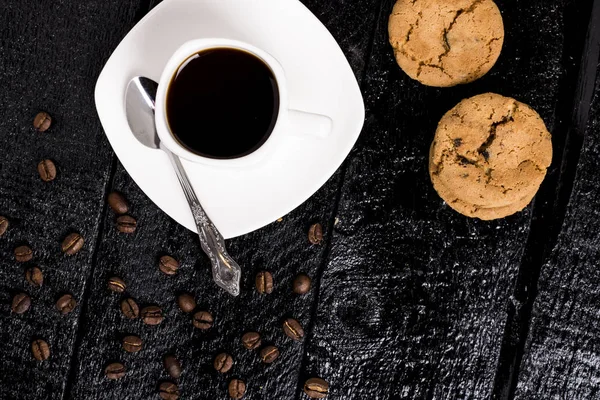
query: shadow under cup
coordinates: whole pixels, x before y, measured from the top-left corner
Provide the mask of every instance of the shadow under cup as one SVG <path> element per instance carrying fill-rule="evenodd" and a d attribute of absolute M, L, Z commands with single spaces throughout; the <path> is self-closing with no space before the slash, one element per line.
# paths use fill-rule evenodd
<path fill-rule="evenodd" d="M 187 58 L 177 69 L 169 83 L 166 94 L 166 120 L 171 133 L 178 143 L 186 149 L 200 156 L 216 159 L 232 159 L 246 156 L 261 147 L 270 136 L 276 124 L 280 105 L 279 89 L 274 74 L 268 65 L 258 57 L 246 51 L 234 48 L 222 47 L 203 50 Z"/>

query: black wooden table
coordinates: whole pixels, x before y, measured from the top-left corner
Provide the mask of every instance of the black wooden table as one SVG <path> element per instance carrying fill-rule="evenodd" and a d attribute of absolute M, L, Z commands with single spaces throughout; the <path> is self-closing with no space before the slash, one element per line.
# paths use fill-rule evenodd
<path fill-rule="evenodd" d="M 202 253 L 196 235 L 171 220 L 142 193 L 116 159 L 102 131 L 93 102 L 93 85 L 104 63 L 127 31 L 158 2 L 150 0 L 1 0 L 0 5 L 0 214 L 10 218 L 10 228 L 0 240 L 0 399 L 157 399 L 157 384 L 167 378 L 160 359 L 170 351 L 181 359 L 184 371 L 178 382 L 184 399 L 227 399 L 227 381 L 236 376 L 248 382 L 247 399 L 303 399 L 303 380 L 320 375 L 331 383 L 330 399 L 600 399 L 600 78 L 596 79 L 600 38 L 600 0 L 497 0 L 505 21 L 506 41 L 499 62 L 487 76 L 472 84 L 450 89 L 427 88 L 409 79 L 395 64 L 387 35 L 387 20 L 393 0 L 303 0 L 340 43 L 360 83 L 367 107 L 366 124 L 357 145 L 339 171 L 309 200 L 282 220 L 250 234 L 228 241 L 231 254 L 244 266 L 243 293 L 234 299 L 213 286 L 208 261 Z M 428 151 L 439 117 L 463 98 L 489 91 L 513 97 L 536 108 L 553 134 L 554 161 L 534 203 L 523 212 L 499 221 L 486 222 L 465 218 L 448 208 L 432 189 L 427 170 Z M 106 290 L 107 279 L 114 274 L 125 278 L 129 294 L 143 304 L 159 304 L 166 311 L 166 320 L 156 328 L 123 318 L 118 307 L 121 297 Z M 119 234 L 105 198 L 113 190 L 124 192 L 140 225 L 135 235 Z M 195 294 L 201 307 L 215 314 L 215 326 L 205 334 L 195 329 L 173 300 L 181 290 Z M 240 336 L 249 329 L 262 332 L 265 342 L 279 345 L 282 356 L 271 366 L 262 365 L 256 353 L 241 348 Z M 24 281 L 24 265 L 14 262 L 13 248 L 25 242 L 34 249 L 33 263 L 45 272 L 45 284 L 37 290 Z M 73 258 L 62 255 L 59 242 L 71 231 L 81 232 L 87 242 L 83 250 Z M 308 332 L 302 343 L 292 342 L 280 331 L 283 317 L 297 318 Z M 274 272 L 275 291 L 263 297 L 253 289 L 255 272 L 264 269 Z M 156 258 L 166 252 L 183 261 L 177 276 L 169 277 L 158 271 Z M 311 293 L 300 298 L 290 291 L 291 280 L 300 271 L 315 278 Z M 212 369 L 213 356 L 224 349 L 235 357 L 234 369 L 223 377 Z M 21 290 L 31 294 L 32 310 L 20 316 L 10 312 L 11 297 Z M 43 157 L 56 161 L 58 178 L 49 184 L 40 180 L 35 167 Z M 130 332 L 142 336 L 147 346 L 138 354 L 124 353 L 119 339 Z M 37 133 L 30 127 L 35 113 L 46 109 L 56 120 L 48 133 Z M 44 338 L 51 347 L 51 357 L 41 364 L 31 357 L 30 344 L 34 338 Z M 79 304 L 73 313 L 61 317 L 53 304 L 62 293 L 73 293 Z M 118 382 L 104 379 L 103 368 L 114 360 L 127 365 L 129 374 Z M 317 220 L 324 225 L 325 242 L 312 247 L 306 239 L 307 228 Z"/>

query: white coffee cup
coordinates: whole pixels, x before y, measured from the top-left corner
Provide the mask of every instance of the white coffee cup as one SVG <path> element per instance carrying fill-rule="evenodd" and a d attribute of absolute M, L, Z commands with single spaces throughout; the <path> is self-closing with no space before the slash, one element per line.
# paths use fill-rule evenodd
<path fill-rule="evenodd" d="M 288 109 L 288 93 L 285 74 L 283 68 L 277 60 L 266 52 L 252 45 L 239 41 L 220 38 L 206 38 L 188 41 L 176 50 L 167 63 L 160 78 L 156 96 L 155 121 L 158 135 L 162 143 L 172 152 L 180 157 L 191 161 L 214 166 L 232 167 L 247 166 L 257 163 L 276 150 L 286 135 L 303 135 L 315 139 L 324 138 L 328 136 L 332 128 L 332 121 L 328 116 L 296 110 Z M 166 97 L 169 85 L 174 75 L 182 63 L 190 57 L 202 51 L 216 48 L 231 48 L 243 50 L 255 56 L 264 62 L 271 70 L 277 83 L 279 91 L 279 108 L 275 125 L 270 135 L 262 145 L 252 152 L 237 158 L 217 159 L 201 156 L 190 151 L 181 145 L 174 137 L 170 130 L 166 113 Z"/>

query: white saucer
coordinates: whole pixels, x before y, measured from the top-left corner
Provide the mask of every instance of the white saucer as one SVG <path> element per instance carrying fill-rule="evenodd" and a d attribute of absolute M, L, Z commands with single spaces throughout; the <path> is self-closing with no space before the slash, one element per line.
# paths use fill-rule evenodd
<path fill-rule="evenodd" d="M 328 137 L 319 140 L 289 135 L 278 150 L 259 166 L 244 168 L 221 168 L 182 161 L 201 203 L 225 238 L 235 237 L 263 227 L 294 209 L 320 188 L 342 163 L 357 139 L 362 128 L 365 113 L 362 97 L 353 72 L 334 38 L 313 14 L 297 0 L 165 0 L 140 21 L 123 40 L 109 59 L 98 79 L 95 91 L 95 100 L 100 119 L 109 141 L 124 167 L 139 186 L 163 211 L 190 230 L 196 230 L 189 208 L 167 156 L 163 152 L 146 148 L 135 139 L 128 126 L 125 114 L 124 99 L 126 86 L 130 79 L 139 75 L 158 81 L 165 63 L 179 46 L 190 39 L 206 37 L 220 37 L 244 41 L 263 49 L 276 58 L 284 68 L 288 82 L 290 107 L 329 116 L 333 121 L 333 130 Z"/>

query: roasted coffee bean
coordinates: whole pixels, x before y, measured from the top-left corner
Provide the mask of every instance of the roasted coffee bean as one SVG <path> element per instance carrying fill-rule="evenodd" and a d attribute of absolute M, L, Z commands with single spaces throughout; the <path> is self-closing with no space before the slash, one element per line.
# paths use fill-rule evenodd
<path fill-rule="evenodd" d="M 255 332 L 246 332 L 242 337 L 242 343 L 244 347 L 250 350 L 257 349 L 261 344 L 261 337 L 259 333 Z"/>
<path fill-rule="evenodd" d="M 109 205 L 114 212 L 119 215 L 127 213 L 129 208 L 126 200 L 120 193 L 116 192 L 111 192 L 108 196 L 107 200 Z"/>
<path fill-rule="evenodd" d="M 122 378 L 126 373 L 126 369 L 123 364 L 116 362 L 108 365 L 105 369 L 105 374 L 107 378 L 113 380 Z"/>
<path fill-rule="evenodd" d="M 49 114 L 45 112 L 40 112 L 35 116 L 33 124 L 34 128 L 40 132 L 43 132 L 47 130 L 51 125 L 52 120 Z"/>
<path fill-rule="evenodd" d="M 177 400 L 179 397 L 179 390 L 176 384 L 175 384 L 171 382 L 162 382 L 159 387 L 159 393 L 160 397 L 164 400 Z"/>
<path fill-rule="evenodd" d="M 126 284 L 125 283 L 121 278 L 117 277 L 111 277 L 108 281 L 108 287 L 111 291 L 115 292 L 120 293 L 124 292 L 126 288 Z"/>
<path fill-rule="evenodd" d="M 52 161 L 48 159 L 43 159 L 45 160 L 40 161 L 37 167 L 40 177 L 44 182 L 49 182 L 55 179 L 57 174 L 55 165 Z"/>
<path fill-rule="evenodd" d="M 278 348 L 274 346 L 267 346 L 260 351 L 260 356 L 263 362 L 269 364 L 276 360 L 280 354 Z"/>
<path fill-rule="evenodd" d="M 122 312 L 126 317 L 130 319 L 134 319 L 138 317 L 139 315 L 139 307 L 133 298 L 127 298 L 121 301 L 120 307 Z"/>
<path fill-rule="evenodd" d="M 177 271 L 180 265 L 180 264 L 177 260 L 172 257 L 168 255 L 165 255 L 160 258 L 159 263 L 159 269 L 164 273 L 168 275 L 172 275 L 176 274 Z"/>
<path fill-rule="evenodd" d="M 310 228 L 308 234 L 308 239 L 311 244 L 315 244 L 316 245 L 321 243 L 323 239 L 323 236 L 322 227 L 320 223 L 314 223 Z"/>
<path fill-rule="evenodd" d="M 79 252 L 82 248 L 84 244 L 84 238 L 78 233 L 74 233 L 69 234 L 62 242 L 61 247 L 62 252 L 68 255 L 74 255 Z"/>
<path fill-rule="evenodd" d="M 12 304 L 12 311 L 17 314 L 22 314 L 29 310 L 31 303 L 31 298 L 27 294 L 23 293 L 18 293 L 13 297 Z"/>
<path fill-rule="evenodd" d="M 129 336 L 124 337 L 122 341 L 123 349 L 128 352 L 132 353 L 140 351 L 142 349 L 143 345 L 142 339 L 137 336 L 133 335 L 129 335 Z"/>
<path fill-rule="evenodd" d="M 271 273 L 267 271 L 260 271 L 256 276 L 255 282 L 257 291 L 262 294 L 268 294 L 272 293 L 273 289 L 273 278 Z"/>
<path fill-rule="evenodd" d="M 35 267 L 31 267 L 26 270 L 25 275 L 27 282 L 34 286 L 39 287 L 43 285 L 43 274 L 39 267 L 33 266 Z"/>
<path fill-rule="evenodd" d="M 71 294 L 66 294 L 62 296 L 61 296 L 56 303 L 56 307 L 59 312 L 61 312 L 61 314 L 65 315 L 71 312 L 76 307 L 77 303 L 76 301 Z"/>
<path fill-rule="evenodd" d="M 3 216 L 0 216 L 0 237 L 4 235 L 8 228 L 9 224 L 9 222 L 7 218 Z"/>
<path fill-rule="evenodd" d="M 211 313 L 206 311 L 199 311 L 194 314 L 193 319 L 193 325 L 197 328 L 203 330 L 207 330 L 212 327 L 214 319 Z"/>
<path fill-rule="evenodd" d="M 21 262 L 26 262 L 31 260 L 33 256 L 33 252 L 31 248 L 30 247 L 26 245 L 22 245 L 17 247 L 14 252 L 16 260 L 16 261 Z"/>
<path fill-rule="evenodd" d="M 187 313 L 189 313 L 193 311 L 196 307 L 196 302 L 193 296 L 189 294 L 185 293 L 178 296 L 177 301 L 179 308 L 183 311 Z"/>
<path fill-rule="evenodd" d="M 329 389 L 329 384 L 324 380 L 320 378 L 310 378 L 305 382 L 304 386 L 304 390 L 308 397 L 316 399 L 321 399 L 327 397 Z"/>
<path fill-rule="evenodd" d="M 241 399 L 244 395 L 246 390 L 246 386 L 245 382 L 239 379 L 232 379 L 229 384 L 228 387 L 228 391 L 231 398 L 236 399 Z"/>
<path fill-rule="evenodd" d="M 147 306 L 141 310 L 141 317 L 144 323 L 148 325 L 157 325 L 161 323 L 164 319 L 161 308 L 157 306 Z"/>
<path fill-rule="evenodd" d="M 130 234 L 135 232 L 137 224 L 136 220 L 132 217 L 128 215 L 122 215 L 117 218 L 117 228 L 120 232 Z"/>
<path fill-rule="evenodd" d="M 292 339 L 297 341 L 301 340 L 304 336 L 304 332 L 302 327 L 299 322 L 292 318 L 289 318 L 284 321 L 283 325 L 283 329 L 285 334 Z"/>
<path fill-rule="evenodd" d="M 213 365 L 216 370 L 221 373 L 226 373 L 232 368 L 233 362 L 232 356 L 226 353 L 222 353 L 218 355 L 217 355 L 214 361 Z"/>
<path fill-rule="evenodd" d="M 167 372 L 172 378 L 177 379 L 180 377 L 181 373 L 181 365 L 179 361 L 177 360 L 175 356 L 171 355 L 168 355 L 164 357 L 164 367 Z"/>
<path fill-rule="evenodd" d="M 293 285 L 293 289 L 294 293 L 299 294 L 303 294 L 307 293 L 310 289 L 311 285 L 311 281 L 310 277 L 305 274 L 301 273 L 302 274 L 298 274 L 294 280 Z"/>
<path fill-rule="evenodd" d="M 37 339 L 32 342 L 31 347 L 32 353 L 34 358 L 39 361 L 43 361 L 49 358 L 50 354 L 50 350 L 47 342 L 41 339 Z"/>

